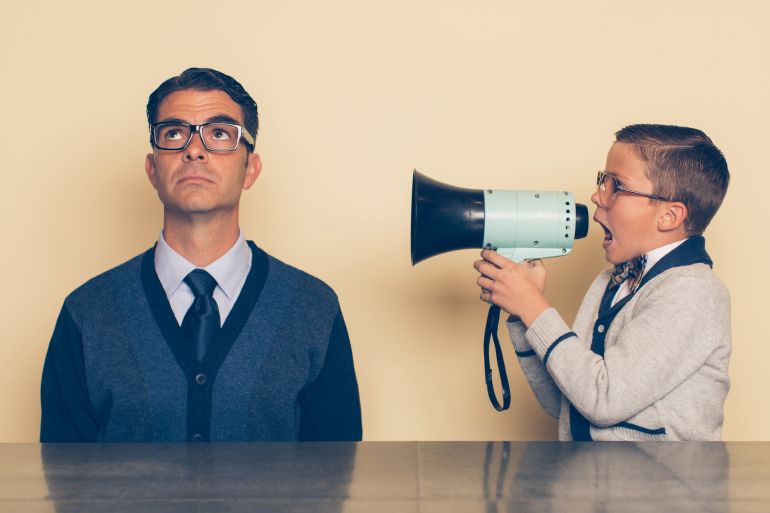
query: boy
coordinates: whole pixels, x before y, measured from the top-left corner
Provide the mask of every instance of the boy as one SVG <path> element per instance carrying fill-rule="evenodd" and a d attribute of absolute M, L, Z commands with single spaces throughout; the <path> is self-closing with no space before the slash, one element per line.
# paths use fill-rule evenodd
<path fill-rule="evenodd" d="M 572 331 L 544 298 L 545 270 L 540 260 L 518 265 L 486 249 L 474 266 L 480 273 L 481 300 L 496 304 L 509 313 L 508 328 L 522 368 L 542 407 L 559 421 L 560 440 L 720 440 L 723 417 L 723 405 L 729 388 L 728 365 L 730 350 L 730 302 L 728 290 L 713 273 L 702 234 L 723 200 L 730 178 L 725 158 L 704 133 L 693 128 L 659 125 L 633 125 L 620 130 L 608 154 L 605 171 L 598 173 L 597 190 L 590 199 L 596 206 L 594 220 L 603 228 L 605 257 L 616 269 L 603 271 L 592 283 L 581 305 Z"/>

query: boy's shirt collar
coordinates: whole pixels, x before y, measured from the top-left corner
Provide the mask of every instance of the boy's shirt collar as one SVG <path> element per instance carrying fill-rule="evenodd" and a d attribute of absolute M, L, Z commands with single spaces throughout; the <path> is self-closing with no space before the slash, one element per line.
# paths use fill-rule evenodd
<path fill-rule="evenodd" d="M 646 253 L 647 260 L 642 275 L 643 276 L 659 261 L 666 255 L 688 240 L 689 237 L 665 245 L 654 249 Z"/>
<path fill-rule="evenodd" d="M 642 271 L 642 274 L 637 281 L 628 280 L 624 281 L 619 287 L 613 299 L 612 306 L 632 292 L 630 287 L 633 282 L 637 287 L 644 277 L 653 267 L 657 263 L 665 256 L 688 240 L 688 237 L 680 240 L 661 246 L 650 251 L 645 254 L 646 258 L 646 262 Z"/>

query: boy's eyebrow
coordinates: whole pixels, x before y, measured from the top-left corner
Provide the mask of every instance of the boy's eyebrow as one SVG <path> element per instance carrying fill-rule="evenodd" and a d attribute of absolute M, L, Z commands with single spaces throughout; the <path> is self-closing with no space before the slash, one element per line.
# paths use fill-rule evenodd
<path fill-rule="evenodd" d="M 625 181 L 626 179 L 625 175 L 621 173 L 616 172 L 607 170 L 605 170 L 604 173 L 616 179 L 621 182 Z"/>

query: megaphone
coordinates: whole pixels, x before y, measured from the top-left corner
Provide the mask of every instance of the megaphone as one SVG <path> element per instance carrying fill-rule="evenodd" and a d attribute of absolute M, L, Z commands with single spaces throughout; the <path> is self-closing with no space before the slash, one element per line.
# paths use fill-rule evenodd
<path fill-rule="evenodd" d="M 562 256 L 571 252 L 574 240 L 586 237 L 588 229 L 588 210 L 586 206 L 575 202 L 572 193 L 563 191 L 533 191 L 478 189 L 466 189 L 442 183 L 414 170 L 412 185 L 411 230 L 411 257 L 413 265 L 435 255 L 454 250 L 473 248 L 490 248 L 513 261 L 520 262 L 526 260 Z"/>
<path fill-rule="evenodd" d="M 586 206 L 575 202 L 572 193 L 563 191 L 533 191 L 478 189 L 467 189 L 444 184 L 413 170 L 411 224 L 411 257 L 413 265 L 435 255 L 454 250 L 472 248 L 489 248 L 515 262 L 527 260 L 562 256 L 571 252 L 574 240 L 586 237 L 588 230 L 588 210 Z M 484 337 L 484 355 L 485 377 L 489 399 L 496 411 L 504 411 L 510 406 L 510 391 L 502 352 L 497 333 L 500 311 L 499 307 L 491 305 L 488 313 Z M 494 389 L 489 356 L 490 335 L 494 341 L 496 357 L 500 375 L 503 403 L 498 402 Z"/>

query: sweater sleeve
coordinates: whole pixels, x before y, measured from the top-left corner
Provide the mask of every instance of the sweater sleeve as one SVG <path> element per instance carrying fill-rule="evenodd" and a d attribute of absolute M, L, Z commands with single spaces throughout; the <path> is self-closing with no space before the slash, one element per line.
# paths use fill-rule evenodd
<path fill-rule="evenodd" d="M 303 390 L 299 398 L 301 414 L 299 436 L 299 440 L 312 441 L 360 441 L 362 437 L 362 427 L 359 394 L 349 337 L 341 311 L 338 310 L 331 332 L 324 363 L 316 379 Z"/>
<path fill-rule="evenodd" d="M 548 373 L 545 366 L 526 340 L 526 329 L 523 323 L 517 318 L 509 317 L 507 324 L 509 332 L 520 366 L 538 401 L 544 410 L 551 416 L 558 419 L 560 414 L 561 394 L 558 388 Z"/>
<path fill-rule="evenodd" d="M 81 335 L 65 304 L 60 313 L 49 346 L 44 365 L 41 384 L 41 419 L 40 442 L 96 442 L 100 427 L 98 417 L 91 403 L 87 389 Z"/>
<path fill-rule="evenodd" d="M 701 275 L 685 274 L 675 277 L 671 276 L 655 286 L 651 283 L 622 326 L 612 325 L 607 335 L 615 338 L 614 343 L 607 348 L 603 358 L 595 353 L 573 333 L 554 309 L 547 310 L 534 321 L 525 336 L 561 391 L 580 413 L 596 426 L 610 426 L 626 420 L 662 398 L 698 371 L 729 335 L 729 297 L 724 289 L 715 288 Z"/>

